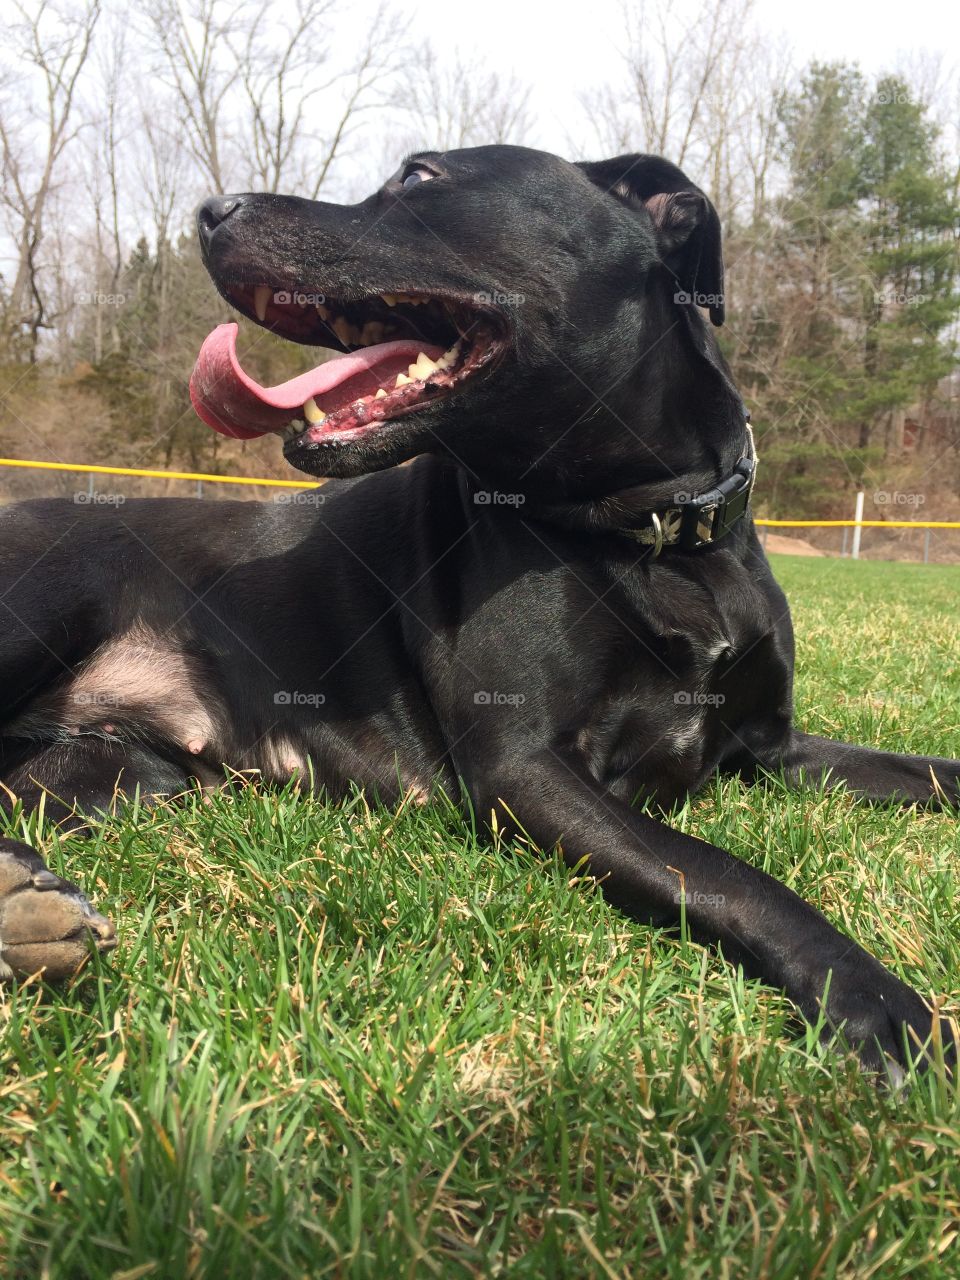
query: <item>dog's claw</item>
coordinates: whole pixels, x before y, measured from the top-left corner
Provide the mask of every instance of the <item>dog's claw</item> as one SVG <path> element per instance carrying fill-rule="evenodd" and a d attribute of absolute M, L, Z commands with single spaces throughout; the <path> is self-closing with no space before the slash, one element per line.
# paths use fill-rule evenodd
<path fill-rule="evenodd" d="M 16 841 L 0 838 L 0 981 L 39 972 L 49 981 L 63 980 L 75 973 L 89 954 L 91 941 L 102 954 L 116 947 L 116 931 L 111 921 L 96 911 L 78 887 L 54 874 L 31 848 Z"/>

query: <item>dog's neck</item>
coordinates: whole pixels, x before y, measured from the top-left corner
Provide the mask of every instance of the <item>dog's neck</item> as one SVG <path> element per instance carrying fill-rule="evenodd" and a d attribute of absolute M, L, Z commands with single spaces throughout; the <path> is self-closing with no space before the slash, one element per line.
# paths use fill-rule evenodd
<path fill-rule="evenodd" d="M 619 532 L 634 536 L 650 530 L 650 543 L 662 544 L 656 526 L 667 525 L 666 544 L 694 545 L 693 531 L 698 513 L 689 509 L 721 488 L 719 504 L 741 512 L 753 483 L 756 455 L 748 413 L 712 336 L 697 315 L 691 315 L 679 329 L 675 322 L 666 330 L 670 336 L 634 378 L 618 388 L 616 399 L 607 397 L 603 412 L 591 424 L 583 445 L 586 452 L 600 459 L 612 446 L 616 461 L 584 479 L 583 487 L 556 497 L 543 491 L 526 496 L 525 513 L 569 529 Z"/>
<path fill-rule="evenodd" d="M 695 550 L 718 543 L 747 513 L 756 475 L 757 459 L 752 430 L 745 420 L 743 451 L 732 471 L 716 477 L 703 488 L 682 489 L 674 480 L 674 492 L 665 500 L 655 499 L 649 484 L 634 485 L 594 500 L 551 504 L 534 502 L 525 514 L 573 531 L 618 534 L 650 549 L 655 557 L 666 547 L 677 547 L 682 550 Z"/>

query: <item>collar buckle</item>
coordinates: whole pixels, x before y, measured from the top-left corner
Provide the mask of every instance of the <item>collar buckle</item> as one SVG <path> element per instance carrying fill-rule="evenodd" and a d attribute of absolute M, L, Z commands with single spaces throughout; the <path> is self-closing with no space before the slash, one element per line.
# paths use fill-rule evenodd
<path fill-rule="evenodd" d="M 756 479 L 757 457 L 752 428 L 747 423 L 748 451 L 739 461 L 733 473 L 706 493 L 679 503 L 663 512 L 651 511 L 647 513 L 649 525 L 636 529 L 620 529 L 621 533 L 641 544 L 651 547 L 651 559 L 658 557 L 665 546 L 674 546 L 682 550 L 694 550 L 711 545 L 727 534 L 746 512 Z"/>
<path fill-rule="evenodd" d="M 740 459 L 734 472 L 707 493 L 683 504 L 681 523 L 676 545 L 683 550 L 693 550 L 713 544 L 725 535 L 745 513 L 750 500 L 756 477 L 757 461 L 752 429 L 747 425 L 749 452 Z"/>

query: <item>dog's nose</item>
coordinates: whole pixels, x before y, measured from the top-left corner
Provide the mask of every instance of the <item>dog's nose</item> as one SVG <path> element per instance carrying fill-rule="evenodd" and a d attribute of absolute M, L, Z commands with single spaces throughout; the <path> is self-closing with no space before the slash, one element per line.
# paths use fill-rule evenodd
<path fill-rule="evenodd" d="M 238 196 L 219 195 L 210 197 L 200 205 L 197 211 L 197 221 L 198 233 L 203 244 L 208 244 L 216 228 L 241 207 L 242 203 L 242 198 Z"/>

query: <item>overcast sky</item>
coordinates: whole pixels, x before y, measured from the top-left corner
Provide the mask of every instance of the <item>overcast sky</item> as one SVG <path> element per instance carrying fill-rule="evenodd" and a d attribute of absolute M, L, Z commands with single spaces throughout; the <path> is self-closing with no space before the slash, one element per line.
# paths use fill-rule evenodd
<path fill-rule="evenodd" d="M 580 111 L 575 94 L 581 89 L 603 84 L 608 70 L 618 61 L 622 27 L 622 0 L 584 0 L 580 3 L 552 5 L 539 0 L 475 0 L 470 5 L 437 7 L 435 0 L 404 0 L 403 11 L 414 15 L 410 33 L 427 32 L 440 53 L 458 47 L 495 69 L 533 86 L 531 103 L 538 128 L 537 143 L 544 148 L 564 152 L 568 137 L 584 134 L 577 124 Z M 953 0 L 909 0 L 909 4 L 885 0 L 804 0 L 796 5 L 777 0 L 755 0 L 756 23 L 771 36 L 785 35 L 800 66 L 813 59 L 858 61 L 867 72 L 893 70 L 913 52 L 940 54 L 952 64 L 960 55 L 960 6 Z"/>
<path fill-rule="evenodd" d="M 608 86 L 623 88 L 623 0 L 589 0 L 551 5 L 549 0 L 473 0 L 471 4 L 438 6 L 435 0 L 382 0 L 387 11 L 397 11 L 409 21 L 403 45 L 429 42 L 435 48 L 441 69 L 459 54 L 461 63 L 529 88 L 530 144 L 574 158 L 607 150 L 598 141 L 578 96 Z M 781 42 L 789 46 L 796 68 L 814 59 L 856 61 L 867 74 L 898 69 L 919 56 L 941 57 L 947 70 L 960 63 L 960 4 L 955 0 L 909 0 L 908 4 L 885 0 L 807 0 L 790 5 L 781 0 L 754 0 L 754 22 L 771 51 Z M 392 127 L 389 107 L 368 116 L 369 124 L 359 131 L 324 191 L 327 199 L 359 199 L 391 172 L 410 145 L 434 145 L 435 138 L 412 139 L 399 116 Z M 352 9 L 337 10 L 342 21 L 332 57 L 347 57 L 363 35 L 378 0 L 356 0 Z M 141 204 L 122 195 L 122 207 L 129 204 L 124 231 L 131 241 L 144 230 Z M 129 12 L 133 54 L 141 56 L 133 8 L 125 9 L 125 0 L 112 0 L 111 17 Z M 960 101 L 936 101 L 936 118 L 960 123 Z M 97 107 L 98 91 L 93 62 L 83 81 L 88 106 Z M 204 188 L 201 181 L 184 190 L 184 220 Z M 702 10 L 704 0 L 672 0 L 672 8 L 688 15 Z M 12 251 L 0 225 L 0 268 L 9 268 Z M 11 0 L 0 0 L 0 24 L 14 13 Z M 124 193 L 135 189 L 129 173 L 123 172 Z M 958 150 L 960 129 L 948 144 Z M 402 74 L 417 77 L 416 63 Z"/>

